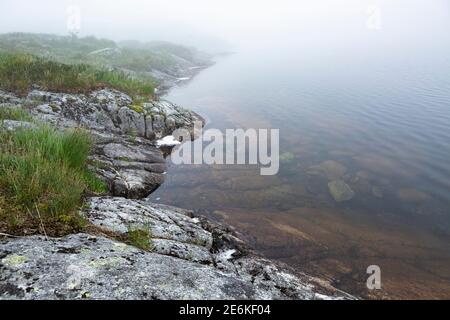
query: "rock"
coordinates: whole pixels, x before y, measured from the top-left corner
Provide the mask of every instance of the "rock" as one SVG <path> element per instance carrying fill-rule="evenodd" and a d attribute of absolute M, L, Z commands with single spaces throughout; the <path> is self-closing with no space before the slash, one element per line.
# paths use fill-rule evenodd
<path fill-rule="evenodd" d="M 35 125 L 32 123 L 24 121 L 8 120 L 0 120 L 0 128 L 2 128 L 2 127 L 9 131 L 12 131 L 21 128 L 33 128 Z"/>
<path fill-rule="evenodd" d="M 371 178 L 371 174 L 369 172 L 361 170 L 362 171 L 358 171 L 356 174 L 357 177 L 365 180 L 369 180 Z"/>
<path fill-rule="evenodd" d="M 383 198 L 383 194 L 382 190 L 378 187 L 377 186 L 373 186 L 372 189 L 372 195 L 377 198 Z"/>
<path fill-rule="evenodd" d="M 340 179 L 344 176 L 347 171 L 347 168 L 343 165 L 336 161 L 332 160 L 328 160 L 323 162 L 319 165 L 312 166 L 308 169 L 308 173 L 312 173 L 319 172 L 323 174 L 330 180 L 336 180 Z"/>
<path fill-rule="evenodd" d="M 151 226 L 152 252 L 147 252 L 114 240 L 85 234 L 72 235 L 58 239 L 35 236 L 4 240 L 0 240 L 0 299 L 134 299 L 138 300 L 155 299 L 352 299 L 353 297 L 305 275 L 295 272 L 287 266 L 258 257 L 226 228 L 212 223 L 203 218 L 192 218 L 192 211 L 154 204 L 147 201 L 115 198 L 94 198 L 89 200 L 85 215 L 94 225 L 123 234 L 128 233 L 128 226 Z"/>
<path fill-rule="evenodd" d="M 130 200 L 136 198 L 144 198 L 162 183 L 166 167 L 162 151 L 156 147 L 153 139 L 168 136 L 177 128 L 185 127 L 191 130 L 195 121 L 203 121 L 199 116 L 165 101 L 154 101 L 137 108 L 133 108 L 131 98 L 118 91 L 105 89 L 86 95 L 59 94 L 35 90 L 24 100 L 7 97 L 8 102 L 33 102 L 31 113 L 36 119 L 50 123 L 61 129 L 80 127 L 89 130 L 94 139 L 94 149 L 90 157 L 93 169 L 108 183 L 112 195 L 123 197 L 101 197 L 87 199 L 82 213 L 91 224 L 115 239 L 126 239 L 131 227 L 148 229 L 151 252 L 138 249 L 113 239 L 84 234 L 70 235 L 56 240 L 35 236 L 0 240 L 0 299 L 230 299 L 340 299 L 353 298 L 329 285 L 325 285 L 284 265 L 261 258 L 246 246 L 229 228 L 200 217 L 194 217 L 191 211 L 155 204 L 145 200 Z M 286 193 L 281 185 L 277 193 Z"/>
<path fill-rule="evenodd" d="M 171 136 L 167 136 L 157 141 L 156 143 L 158 147 L 174 147 L 181 144 L 181 142 L 177 140 L 172 136 L 170 135 Z"/>
<path fill-rule="evenodd" d="M 282 181 L 276 176 L 263 176 L 257 175 L 253 176 L 249 176 L 241 175 L 243 176 L 232 177 L 229 182 L 232 190 L 238 191 L 253 190 L 257 190 L 268 191 L 268 189 L 282 185 Z"/>
<path fill-rule="evenodd" d="M 142 137 L 147 137 L 145 118 L 142 114 L 140 114 L 133 110 L 127 107 L 121 107 L 117 113 L 117 117 L 118 123 L 121 133 L 126 134 Z"/>
<path fill-rule="evenodd" d="M 354 197 L 355 193 L 354 192 L 344 181 L 340 180 L 336 180 L 331 182 L 328 184 L 330 194 L 332 195 L 336 202 L 342 202 L 350 200 Z"/>
<path fill-rule="evenodd" d="M 104 197 L 100 198 L 90 198 L 86 205 L 88 209 L 85 211 L 85 215 L 88 220 L 95 225 L 115 231 L 124 234 L 128 232 L 129 226 L 147 228 L 151 229 L 151 234 L 153 238 L 165 239 L 185 243 L 197 245 L 201 244 L 210 250 L 213 241 L 211 233 L 206 231 L 194 222 L 191 219 L 192 212 L 186 210 L 178 209 L 148 202 L 144 200 L 131 200 L 120 198 L 113 198 Z"/>
<path fill-rule="evenodd" d="M 279 159 L 281 164 L 287 164 L 292 163 L 295 159 L 295 155 L 293 153 L 289 152 L 285 152 L 281 154 Z"/>
<path fill-rule="evenodd" d="M 16 104 L 20 103 L 20 99 L 18 97 L 11 93 L 0 90 L 0 103 L 11 103 Z"/>
<path fill-rule="evenodd" d="M 95 164 L 93 167 L 108 185 L 112 195 L 130 198 L 142 198 L 147 196 L 163 183 L 166 168 L 163 150 L 159 149 L 153 139 L 171 134 L 175 130 L 179 128 L 185 128 L 193 131 L 194 122 L 199 121 L 203 123 L 203 119 L 194 113 L 174 105 L 166 101 L 152 101 L 143 105 L 140 109 L 132 105 L 132 99 L 127 95 L 117 90 L 105 89 L 93 92 L 89 95 L 77 94 L 54 93 L 37 90 L 32 90 L 25 99 L 21 100 L 5 94 L 2 99 L 28 105 L 35 104 L 31 109 L 31 115 L 39 121 L 52 124 L 59 128 L 83 128 L 89 130 L 94 137 L 94 151 L 91 157 Z M 23 122 L 5 121 L 4 125 L 11 130 L 17 127 L 30 125 Z"/>
<path fill-rule="evenodd" d="M 192 131 L 195 121 L 204 121 L 199 115 L 163 100 L 145 103 L 137 108 L 129 96 L 119 91 L 111 89 L 104 89 L 90 93 L 89 95 L 56 93 L 34 90 L 28 94 L 26 101 L 45 102 L 32 109 L 33 115 L 39 119 L 53 123 L 60 127 L 82 127 L 93 130 L 122 135 L 130 134 L 139 137 L 152 139 L 168 135 L 178 128 L 186 128 Z"/>
<path fill-rule="evenodd" d="M 94 153 L 91 158 L 96 162 L 95 170 L 109 185 L 112 195 L 121 196 L 129 198 L 142 198 L 147 196 L 162 184 L 165 178 L 164 174 L 166 167 L 162 151 L 153 146 L 150 141 L 139 139 L 135 140 L 124 137 L 113 135 L 108 139 L 104 134 L 100 137 L 96 136 L 96 144 Z"/>
<path fill-rule="evenodd" d="M 424 202 L 430 200 L 430 196 L 427 194 L 421 191 L 415 189 L 409 188 L 403 188 L 399 190 L 398 189 L 397 195 L 400 200 L 405 202 L 414 203 L 419 203 Z"/>
<path fill-rule="evenodd" d="M 158 101 L 153 101 L 143 104 L 143 111 L 147 116 L 147 117 L 152 119 L 151 127 L 152 127 L 156 139 L 161 139 L 166 136 L 171 135 L 177 128 L 185 128 L 190 130 L 192 136 L 195 122 L 205 123 L 205 121 L 202 117 L 195 113 L 182 108 L 171 103 L 165 100 L 160 100 Z"/>

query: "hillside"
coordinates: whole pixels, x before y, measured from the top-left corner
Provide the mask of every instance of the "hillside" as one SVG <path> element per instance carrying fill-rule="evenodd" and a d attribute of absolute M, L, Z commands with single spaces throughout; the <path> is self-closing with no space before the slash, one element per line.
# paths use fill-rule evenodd
<path fill-rule="evenodd" d="M 165 42 L 155 42 L 143 43 L 136 41 L 126 41 L 118 43 L 111 40 L 90 37 L 78 38 L 74 37 L 42 34 L 18 33 L 0 34 L 0 53 L 8 53 L 12 54 L 23 53 L 31 54 L 49 60 L 65 64 L 87 64 L 95 67 L 111 69 L 124 72 L 134 78 L 146 81 L 155 81 L 158 88 L 164 89 L 170 87 L 181 78 L 190 77 L 199 69 L 211 65 L 210 56 L 195 49 Z"/>

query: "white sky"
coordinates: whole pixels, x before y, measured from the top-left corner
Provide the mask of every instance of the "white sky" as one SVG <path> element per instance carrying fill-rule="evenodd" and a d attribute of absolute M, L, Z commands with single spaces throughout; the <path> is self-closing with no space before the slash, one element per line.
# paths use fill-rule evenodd
<path fill-rule="evenodd" d="M 150 40 L 155 39 L 166 40 L 195 45 L 217 44 L 219 40 L 235 45 L 239 45 L 262 41 L 275 41 L 280 38 L 305 37 L 332 37 L 367 32 L 366 24 L 369 17 L 368 8 L 375 5 L 381 11 L 382 31 L 390 33 L 395 25 L 395 31 L 416 32 L 433 27 L 439 19 L 448 18 L 450 7 L 449 0 L 218 0 L 20 0 L 0 0 L 0 32 L 24 31 L 67 34 L 67 7 L 71 5 L 79 6 L 81 10 L 81 35 L 95 35 L 120 40 L 127 39 Z"/>

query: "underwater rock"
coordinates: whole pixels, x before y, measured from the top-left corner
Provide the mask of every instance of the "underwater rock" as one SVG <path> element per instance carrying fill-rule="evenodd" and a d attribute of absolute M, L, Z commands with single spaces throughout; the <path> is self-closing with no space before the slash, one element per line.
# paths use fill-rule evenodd
<path fill-rule="evenodd" d="M 378 187 L 377 186 L 373 186 L 372 189 L 372 195 L 377 198 L 383 198 L 383 194 L 382 190 Z"/>
<path fill-rule="evenodd" d="M 328 160 L 323 162 L 319 165 L 312 166 L 308 169 L 307 173 L 321 173 L 325 175 L 329 180 L 336 180 L 340 179 L 344 176 L 347 171 L 347 168 L 343 165 L 336 161 L 332 160 Z"/>
<path fill-rule="evenodd" d="M 351 200 L 354 196 L 355 194 L 354 192 L 344 181 L 340 180 L 336 180 L 331 182 L 328 184 L 330 194 L 332 195 L 336 202 L 342 202 Z"/>
<path fill-rule="evenodd" d="M 287 164 L 291 163 L 295 161 L 295 155 L 293 153 L 289 152 L 285 152 L 281 154 L 279 158 L 281 164 Z"/>
<path fill-rule="evenodd" d="M 403 188 L 399 190 L 398 190 L 397 194 L 398 198 L 402 201 L 413 203 L 419 203 L 430 200 L 430 196 L 427 194 L 421 191 L 411 188 Z"/>

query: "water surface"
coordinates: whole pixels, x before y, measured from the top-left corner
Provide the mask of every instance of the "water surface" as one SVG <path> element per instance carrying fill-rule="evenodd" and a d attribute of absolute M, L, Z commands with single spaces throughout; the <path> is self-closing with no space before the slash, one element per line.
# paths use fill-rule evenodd
<path fill-rule="evenodd" d="M 426 35 L 409 44 L 390 43 L 389 38 L 378 39 L 358 38 L 343 44 L 335 42 L 280 43 L 247 49 L 230 56 L 218 58 L 216 65 L 204 71 L 189 83 L 171 90 L 166 99 L 194 110 L 208 119 L 207 128 L 279 128 L 282 160 L 279 175 L 271 177 L 260 177 L 258 168 L 246 166 L 171 165 L 164 185 L 151 196 L 152 200 L 191 209 L 232 225 L 261 253 L 322 277 L 328 277 L 337 286 L 365 296 L 389 298 L 408 297 L 450 297 L 450 40 L 442 37 L 430 43 Z M 352 201 L 337 203 L 329 193 L 328 183 L 337 179 L 345 181 L 356 193 Z M 383 273 L 383 291 L 374 293 L 365 290 L 366 268 L 373 263 L 381 266 Z"/>

